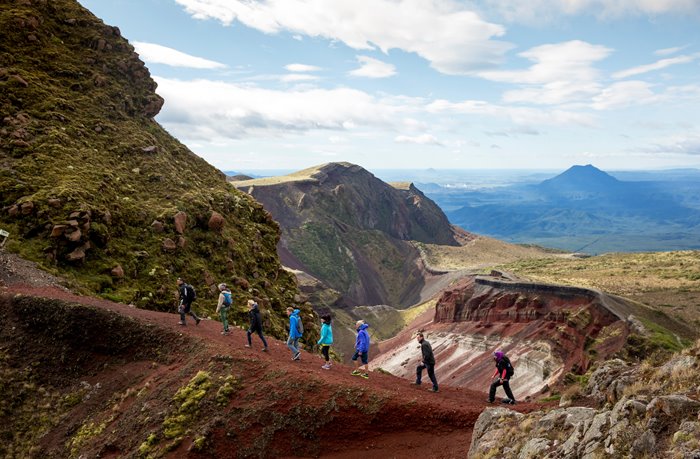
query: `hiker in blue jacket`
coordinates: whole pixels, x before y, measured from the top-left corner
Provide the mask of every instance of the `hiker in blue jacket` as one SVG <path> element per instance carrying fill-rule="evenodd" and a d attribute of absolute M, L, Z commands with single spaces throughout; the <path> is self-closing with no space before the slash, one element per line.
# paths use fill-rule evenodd
<path fill-rule="evenodd" d="M 289 327 L 289 336 L 287 342 L 288 347 L 292 353 L 292 360 L 296 361 L 300 360 L 301 355 L 298 342 L 303 335 L 303 324 L 299 315 L 300 310 L 289 307 L 286 310 L 290 320 Z"/>
<path fill-rule="evenodd" d="M 325 360 L 325 364 L 321 368 L 328 370 L 331 368 L 331 364 L 329 354 L 330 347 L 333 342 L 333 337 L 331 323 L 331 317 L 329 313 L 325 315 L 321 316 L 322 322 L 321 330 L 320 334 L 320 338 L 317 344 L 320 345 L 322 354 Z"/>
<path fill-rule="evenodd" d="M 367 379 L 369 378 L 368 371 L 368 356 L 370 345 L 370 337 L 366 330 L 370 326 L 362 320 L 358 320 L 356 323 L 356 329 L 358 333 L 355 346 L 355 352 L 352 358 L 356 368 L 350 373 L 354 376 L 359 376 Z M 360 366 L 358 361 L 358 357 L 362 363 L 363 371 L 360 371 Z"/>

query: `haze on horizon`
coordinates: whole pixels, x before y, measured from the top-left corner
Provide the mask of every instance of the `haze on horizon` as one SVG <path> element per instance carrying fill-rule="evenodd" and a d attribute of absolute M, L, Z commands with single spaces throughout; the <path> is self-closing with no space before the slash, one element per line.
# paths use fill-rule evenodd
<path fill-rule="evenodd" d="M 700 3 L 688 0 L 607 1 L 599 0 L 491 0 L 422 2 L 414 0 L 122 0 L 115 2 L 80 0 L 82 4 L 109 24 L 118 26 L 149 67 L 166 104 L 156 120 L 195 152 L 222 170 L 300 169 L 332 161 L 348 161 L 369 169 L 542 169 L 562 171 L 575 164 L 592 164 L 603 170 L 651 170 L 700 166 Z"/>

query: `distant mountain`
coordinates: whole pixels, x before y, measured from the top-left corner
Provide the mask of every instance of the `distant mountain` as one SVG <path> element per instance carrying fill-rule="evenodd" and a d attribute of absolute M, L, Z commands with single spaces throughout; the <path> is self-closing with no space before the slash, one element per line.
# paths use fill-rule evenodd
<path fill-rule="evenodd" d="M 279 252 L 286 266 L 307 272 L 342 294 L 341 303 L 349 306 L 383 304 L 398 306 L 408 306 L 417 302 L 424 282 L 424 274 L 419 253 L 410 241 L 457 246 L 464 233 L 451 225 L 441 209 L 411 183 L 387 184 L 359 166 L 347 163 L 330 163 L 288 175 L 231 183 L 237 188 L 250 194 L 267 208 L 282 228 L 282 238 L 279 245 Z"/>
<path fill-rule="evenodd" d="M 619 190 L 623 184 L 618 180 L 610 175 L 591 165 L 584 166 L 574 166 L 553 178 L 545 180 L 537 187 L 545 193 L 563 195 L 594 194 L 610 194 Z"/>
<path fill-rule="evenodd" d="M 697 202 L 682 193 L 687 188 L 671 187 L 664 183 L 649 181 L 622 181 L 591 165 L 573 167 L 558 175 L 534 185 L 503 187 L 491 191 L 487 190 L 457 192 L 453 189 L 443 194 L 431 187 L 429 195 L 440 204 L 448 207 L 447 214 L 451 222 L 469 231 L 504 239 L 513 242 L 527 242 L 570 250 L 585 249 L 592 252 L 616 250 L 621 251 L 691 249 L 700 247 L 700 210 L 687 205 Z"/>

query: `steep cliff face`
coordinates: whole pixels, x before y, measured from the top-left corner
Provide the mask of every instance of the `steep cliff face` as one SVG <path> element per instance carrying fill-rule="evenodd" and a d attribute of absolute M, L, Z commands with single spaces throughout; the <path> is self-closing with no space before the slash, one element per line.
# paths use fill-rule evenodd
<path fill-rule="evenodd" d="M 463 233 L 451 226 L 440 209 L 411 184 L 391 186 L 383 182 L 361 167 L 346 163 L 330 163 L 282 177 L 233 182 L 234 186 L 248 193 L 264 204 L 282 228 L 283 235 L 278 248 L 283 262 L 290 267 L 308 272 L 342 294 L 341 302 L 347 305 L 376 304 L 407 306 L 417 302 L 427 274 L 421 261 L 419 251 L 408 241 L 417 241 L 436 244 L 458 245 Z"/>
<path fill-rule="evenodd" d="M 176 141 L 153 120 L 164 101 L 154 93 L 156 83 L 117 27 L 108 26 L 73 0 L 20 0 L 0 2 L 0 226 L 12 233 L 7 247 L 68 278 L 75 288 L 151 309 L 172 308 L 175 277 L 182 276 L 198 289 L 199 309 L 213 309 L 216 282 L 232 284 L 238 308 L 233 312 L 243 317 L 245 298 L 257 297 L 269 315 L 271 331 L 282 333 L 283 308 L 294 302 L 296 290 L 294 278 L 281 268 L 276 253 L 279 229 L 259 203 L 227 185 L 224 175 Z"/>

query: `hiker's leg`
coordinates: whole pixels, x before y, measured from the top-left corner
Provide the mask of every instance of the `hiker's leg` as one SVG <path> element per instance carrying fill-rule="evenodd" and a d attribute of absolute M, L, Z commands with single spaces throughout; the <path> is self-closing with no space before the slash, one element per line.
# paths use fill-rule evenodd
<path fill-rule="evenodd" d="M 424 364 L 419 364 L 416 368 L 416 378 L 415 383 L 417 384 L 421 384 L 423 368 L 424 370 L 425 366 Z"/>
<path fill-rule="evenodd" d="M 290 350 L 293 356 L 296 355 L 296 354 L 298 351 L 294 345 L 294 340 L 290 335 L 287 341 L 287 346 Z"/>
<path fill-rule="evenodd" d="M 498 379 L 495 379 L 491 385 L 490 387 L 489 394 L 489 398 L 490 402 L 495 400 L 495 395 L 497 387 L 501 384 Z"/>
<path fill-rule="evenodd" d="M 252 346 L 252 337 L 251 339 L 252 333 L 250 329 L 248 329 L 246 333 L 247 333 L 247 337 L 248 345 L 251 346 Z"/>
<path fill-rule="evenodd" d="M 329 356 L 329 347 L 331 346 L 322 346 L 321 348 L 322 354 L 326 363 L 328 363 L 330 359 Z"/>
<path fill-rule="evenodd" d="M 263 334 L 262 329 L 258 329 L 257 333 L 261 340 L 264 346 L 264 348 L 267 348 L 268 346 L 267 342 Z"/>
<path fill-rule="evenodd" d="M 368 351 L 362 353 L 361 358 L 363 364 L 364 372 L 367 373 L 368 371 Z"/>
<path fill-rule="evenodd" d="M 224 331 L 227 332 L 229 331 L 229 326 L 227 318 L 228 309 L 226 308 L 221 308 L 220 310 L 220 314 L 222 321 Z"/>
<path fill-rule="evenodd" d="M 438 389 L 438 385 L 437 380 L 435 376 L 434 369 L 434 365 L 426 365 L 427 369 L 427 372 L 430 379 L 433 384 L 433 389 L 437 390 Z"/>
<path fill-rule="evenodd" d="M 515 401 L 515 399 L 512 392 L 509 383 L 509 379 L 508 381 L 507 379 L 503 381 L 503 387 L 507 397 L 512 400 Z"/>

